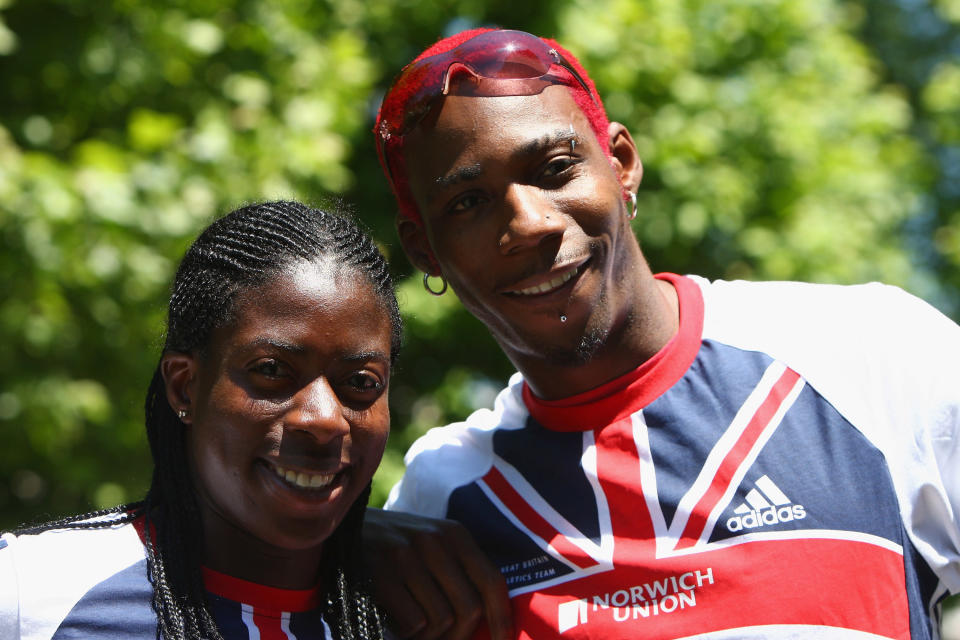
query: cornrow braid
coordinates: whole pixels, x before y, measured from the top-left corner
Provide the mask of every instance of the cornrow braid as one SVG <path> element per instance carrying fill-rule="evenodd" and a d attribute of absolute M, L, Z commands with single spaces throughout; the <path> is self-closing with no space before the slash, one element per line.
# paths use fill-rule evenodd
<path fill-rule="evenodd" d="M 292 263 L 323 258 L 336 260 L 342 268 L 351 268 L 368 279 L 391 322 L 391 360 L 395 362 L 401 343 L 402 325 L 388 265 L 373 241 L 344 214 L 330 213 L 295 202 L 279 201 L 244 206 L 211 223 L 188 249 L 176 273 L 169 303 L 165 351 L 204 353 L 213 331 L 231 320 L 234 300 L 240 292 L 261 285 Z M 154 591 L 153 606 L 158 619 L 157 634 L 166 640 L 223 640 L 207 604 L 201 569 L 203 556 L 196 541 L 205 539 L 193 479 L 182 470 L 188 467 L 185 430 L 168 401 L 159 363 L 148 388 L 145 403 L 145 422 L 154 468 L 151 485 L 144 501 L 19 530 L 28 534 L 55 528 L 87 528 L 117 526 L 143 516 L 148 575 Z M 323 583 L 327 591 L 324 616 L 337 638 L 345 640 L 383 638 L 382 624 L 362 573 L 358 540 L 369 493 L 368 486 L 324 545 Z"/>

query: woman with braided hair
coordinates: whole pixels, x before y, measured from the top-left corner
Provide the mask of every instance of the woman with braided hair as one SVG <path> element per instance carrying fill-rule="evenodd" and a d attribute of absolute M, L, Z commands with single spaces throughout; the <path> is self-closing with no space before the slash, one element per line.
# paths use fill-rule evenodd
<path fill-rule="evenodd" d="M 347 219 L 290 201 L 245 206 L 212 223 L 189 248 L 176 275 L 170 300 L 165 348 L 146 395 L 146 425 L 154 466 L 151 486 L 144 501 L 28 528 L 0 537 L 0 638 L 6 640 L 92 637 L 133 639 L 381 638 L 380 619 L 361 575 L 358 542 L 371 479 L 381 457 L 389 429 L 387 394 L 390 371 L 399 349 L 401 324 L 387 264 L 371 240 Z"/>

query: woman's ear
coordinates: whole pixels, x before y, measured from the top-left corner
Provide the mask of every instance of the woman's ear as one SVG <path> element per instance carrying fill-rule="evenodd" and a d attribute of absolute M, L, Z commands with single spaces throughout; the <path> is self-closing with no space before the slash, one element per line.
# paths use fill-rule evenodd
<path fill-rule="evenodd" d="M 167 399 L 172 409 L 184 424 L 192 424 L 193 418 L 191 400 L 196 396 L 193 392 L 196 378 L 197 363 L 195 357 L 189 354 L 178 352 L 166 352 L 161 359 L 161 372 L 164 379 Z"/>

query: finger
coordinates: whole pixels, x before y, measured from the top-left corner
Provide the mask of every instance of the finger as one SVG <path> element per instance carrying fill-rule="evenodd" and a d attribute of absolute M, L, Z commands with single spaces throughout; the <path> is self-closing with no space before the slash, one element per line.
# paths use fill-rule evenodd
<path fill-rule="evenodd" d="M 452 623 L 445 636 L 445 640 L 467 640 L 472 636 L 484 614 L 483 602 L 469 575 L 465 572 L 463 566 L 451 552 L 451 547 L 434 539 L 420 541 L 418 547 L 422 557 L 432 575 L 449 602 L 453 615 Z"/>
<path fill-rule="evenodd" d="M 452 621 L 451 609 L 437 588 L 408 533 L 424 524 L 416 520 L 410 522 L 401 514 L 390 514 L 369 508 L 363 531 L 365 548 L 364 562 L 367 572 L 372 578 L 373 588 L 378 604 L 386 614 L 392 632 L 402 638 L 415 638 L 423 640 L 439 636 Z"/>
<path fill-rule="evenodd" d="M 377 585 L 375 589 L 375 595 L 378 605 L 386 614 L 387 625 L 396 637 L 402 639 L 410 639 L 427 627 L 427 619 L 422 609 L 410 592 L 402 583 L 394 582 L 388 588 Z"/>
<path fill-rule="evenodd" d="M 481 598 L 490 634 L 491 640 L 510 640 L 513 636 L 513 628 L 512 609 L 505 580 L 500 572 L 479 548 L 468 533 L 464 530 L 463 534 L 453 537 L 457 546 L 457 555 L 465 573 Z"/>
<path fill-rule="evenodd" d="M 425 569 L 428 564 L 419 559 L 415 562 L 404 562 L 400 572 L 401 578 L 414 603 L 415 611 L 401 614 L 406 618 L 412 620 L 418 617 L 422 622 L 417 631 L 410 636 L 416 640 L 433 640 L 444 636 L 454 623 L 454 614 L 448 599 L 436 582 L 430 572 Z"/>

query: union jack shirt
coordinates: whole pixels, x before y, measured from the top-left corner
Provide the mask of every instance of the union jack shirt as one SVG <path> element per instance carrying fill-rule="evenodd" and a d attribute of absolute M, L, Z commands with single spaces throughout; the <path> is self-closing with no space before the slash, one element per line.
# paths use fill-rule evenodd
<path fill-rule="evenodd" d="M 157 623 L 152 604 L 153 589 L 147 578 L 145 551 L 138 530 L 139 522 L 105 529 L 66 529 L 19 536 L 4 534 L 0 539 L 0 640 L 65 640 L 77 638 L 96 638 L 100 640 L 157 640 Z M 321 595 L 319 590 L 285 590 L 257 584 L 205 569 L 204 580 L 212 613 L 224 640 L 330 640 L 332 636 L 321 615 Z"/>
<path fill-rule="evenodd" d="M 393 490 L 387 508 L 462 521 L 499 568 L 511 592 L 518 638 L 738 638 L 937 639 L 940 600 L 960 588 L 960 373 L 960 329 L 928 305 L 896 288 L 876 284 L 848 287 L 786 283 L 709 282 L 700 278 L 662 274 L 677 289 L 680 303 L 680 331 L 656 356 L 628 374 L 581 395 L 549 403 L 535 397 L 517 373 L 491 409 L 476 412 L 463 422 L 431 430 L 408 451 L 406 475 Z"/>

